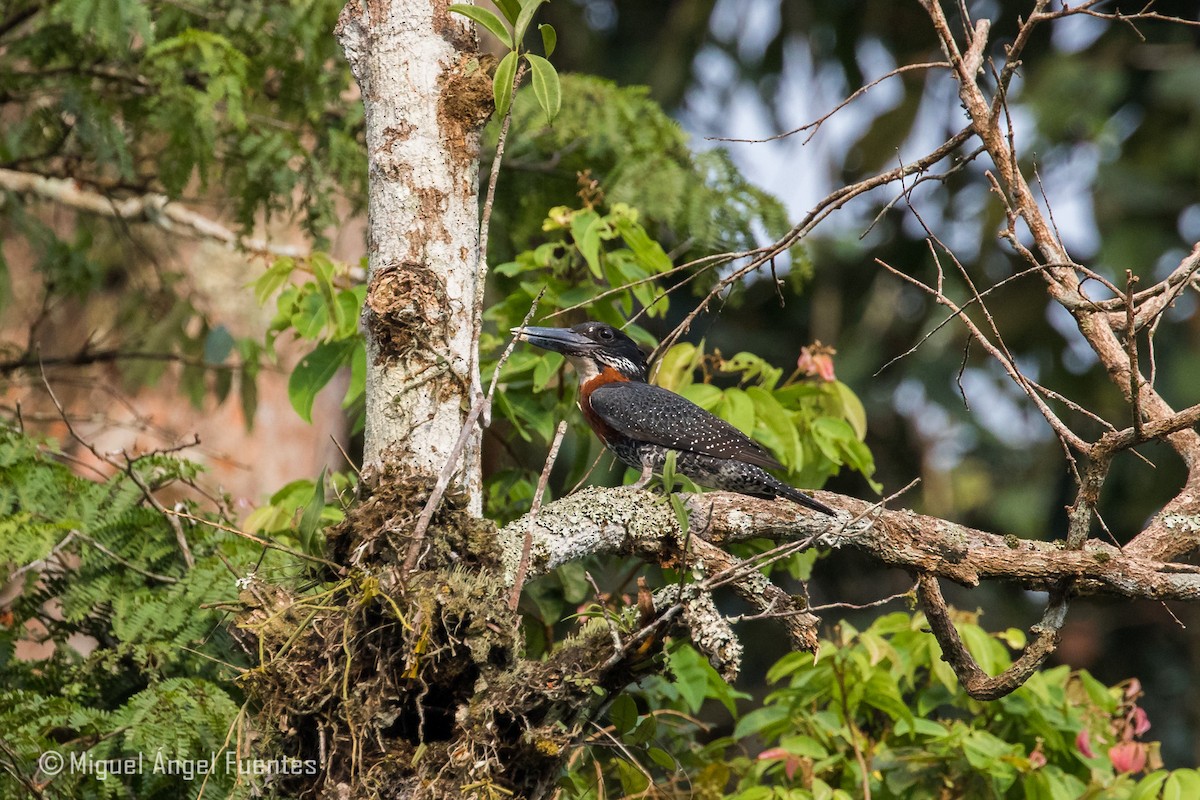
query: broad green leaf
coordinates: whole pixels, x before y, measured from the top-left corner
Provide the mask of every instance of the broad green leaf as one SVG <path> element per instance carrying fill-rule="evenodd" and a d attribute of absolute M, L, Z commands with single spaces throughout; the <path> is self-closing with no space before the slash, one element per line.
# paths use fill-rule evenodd
<path fill-rule="evenodd" d="M 489 10 L 475 5 L 454 3 L 449 6 L 450 11 L 465 16 L 488 30 L 509 50 L 513 50 L 513 41 L 512 36 L 499 17 Z"/>
<path fill-rule="evenodd" d="M 514 34 L 513 41 L 519 46 L 522 41 L 535 13 L 542 3 L 548 0 L 521 0 L 521 8 L 514 26 Z"/>
<path fill-rule="evenodd" d="M 633 252 L 640 263 L 653 273 L 661 273 L 666 272 L 673 268 L 671 260 L 658 242 L 651 238 L 644 228 L 632 218 L 622 216 L 617 219 L 616 226 L 623 240 Z"/>
<path fill-rule="evenodd" d="M 714 410 L 722 400 L 723 393 L 720 389 L 710 384 L 694 383 L 681 388 L 679 394 L 704 409 L 710 411 Z"/>
<path fill-rule="evenodd" d="M 510 24 L 515 24 L 521 9 L 521 4 L 516 0 L 494 0 L 495 4 L 500 10 Z"/>
<path fill-rule="evenodd" d="M 875 668 L 870 672 L 870 677 L 865 685 L 865 691 L 863 699 L 865 703 L 881 711 L 893 720 L 903 720 L 911 722 L 913 718 L 912 712 L 903 699 L 899 688 L 894 678 L 886 670 L 879 668 Z"/>
<path fill-rule="evenodd" d="M 809 736 L 801 735 L 782 736 L 779 745 L 788 753 L 799 756 L 805 756 L 816 759 L 825 758 L 828 754 L 828 750 L 821 743 Z"/>
<path fill-rule="evenodd" d="M 538 27 L 542 37 L 544 51 L 547 58 L 551 56 L 556 46 L 557 39 L 556 32 L 552 25 L 548 24 L 540 24 Z"/>
<path fill-rule="evenodd" d="M 672 756 L 664 750 L 658 747 L 650 747 L 647 752 L 650 759 L 656 764 L 666 770 L 673 771 L 677 770 L 678 765 L 673 756 Z"/>
<path fill-rule="evenodd" d="M 766 678 L 767 684 L 773 684 L 795 673 L 813 666 L 814 662 L 812 654 L 804 652 L 791 652 L 779 659 L 767 672 Z"/>
<path fill-rule="evenodd" d="M 679 393 L 682 388 L 692 382 L 692 374 L 703 353 L 694 345 L 685 342 L 673 345 L 659 358 L 654 380 L 655 384 L 661 387 Z"/>
<path fill-rule="evenodd" d="M 963 752 L 970 764 L 977 769 L 988 771 L 994 771 L 999 765 L 1000 759 L 1012 751 L 1015 747 L 985 730 L 973 730 L 968 733 L 963 743 Z"/>
<path fill-rule="evenodd" d="M 245 366 L 241 373 L 239 384 L 240 407 L 247 430 L 252 429 L 257 409 L 258 401 L 257 368 L 253 370 Z"/>
<path fill-rule="evenodd" d="M 564 361 L 564 357 L 560 353 L 548 352 L 537 361 L 533 374 L 533 390 L 539 392 L 544 390 L 549 382 L 558 372 Z"/>
<path fill-rule="evenodd" d="M 341 367 L 347 365 L 353 354 L 354 342 L 322 342 L 307 355 L 303 357 L 290 376 L 288 387 L 288 395 L 293 407 L 304 421 L 311 423 L 311 410 L 317 394 L 336 374 Z"/>
<path fill-rule="evenodd" d="M 690 645 L 682 644 L 668 652 L 668 665 L 671 672 L 675 677 L 675 687 L 688 705 L 692 713 L 698 712 L 707 695 L 708 677 L 712 669 L 705 658 Z"/>
<path fill-rule="evenodd" d="M 777 704 L 773 704 L 756 709 L 742 716 L 735 727 L 734 738 L 740 739 L 772 729 L 781 724 L 787 722 L 790 715 L 789 709 L 785 706 Z"/>
<path fill-rule="evenodd" d="M 1194 769 L 1179 769 L 1172 772 L 1166 780 L 1162 794 L 1163 800 L 1192 800 L 1200 797 L 1200 777 Z"/>
<path fill-rule="evenodd" d="M 802 468 L 804 459 L 797 430 L 791 419 L 791 414 L 781 405 L 769 391 L 757 386 L 749 386 L 745 391 L 755 405 L 756 415 L 755 437 L 772 450 L 780 461 L 791 470 L 798 470 Z"/>
<path fill-rule="evenodd" d="M 973 624 L 963 624 L 958 628 L 964 643 L 981 668 L 990 674 L 996 674 L 1009 666 L 1008 659 L 1003 646 L 978 626 Z"/>
<path fill-rule="evenodd" d="M 840 465 L 843 461 L 843 451 L 853 442 L 858 442 L 854 430 L 846 420 L 830 417 L 818 417 L 813 423 L 810 429 L 813 441 L 825 456 L 833 463 Z"/>
<path fill-rule="evenodd" d="M 897 721 L 895 727 L 895 732 L 899 735 L 918 735 L 930 738 L 939 739 L 947 737 L 950 733 L 945 726 L 933 720 L 917 716 L 910 719 L 904 718 Z"/>
<path fill-rule="evenodd" d="M 1160 796 L 1160 790 L 1170 774 L 1164 770 L 1157 770 L 1144 777 L 1136 786 L 1129 800 L 1154 800 Z"/>
<path fill-rule="evenodd" d="M 604 223 L 596 212 L 588 210 L 573 215 L 570 222 L 572 236 L 578 249 L 585 259 L 594 277 L 602 279 L 603 275 L 599 259 L 600 247 L 600 230 Z"/>
<path fill-rule="evenodd" d="M 512 97 L 516 69 L 518 61 L 518 55 L 516 51 L 512 50 L 502 58 L 497 67 L 493 77 L 493 93 L 497 119 L 503 119 L 508 112 Z"/>
<path fill-rule="evenodd" d="M 609 710 L 609 716 L 618 737 L 633 731 L 638 719 L 638 713 L 635 701 L 627 694 L 621 694 L 612 703 Z"/>
<path fill-rule="evenodd" d="M 753 434 L 755 423 L 755 410 L 753 401 L 740 388 L 732 387 L 724 390 L 720 411 L 721 416 L 747 435 Z"/>
<path fill-rule="evenodd" d="M 227 328 L 222 324 L 208 331 L 204 341 L 204 362 L 211 365 L 221 365 L 232 352 L 235 342 L 233 337 Z"/>
<path fill-rule="evenodd" d="M 650 714 L 641 717 L 632 733 L 629 737 L 629 743 L 637 745 L 643 745 L 654 739 L 657 733 L 657 720 L 655 715 Z"/>
<path fill-rule="evenodd" d="M 365 300 L 365 285 L 361 285 L 351 289 L 343 289 L 337 293 L 337 302 L 340 307 L 338 318 L 339 324 L 337 329 L 333 334 L 335 338 L 347 338 L 357 335 L 358 329 L 358 322 L 361 314 L 363 301 Z"/>
<path fill-rule="evenodd" d="M 1020 650 L 1024 648 L 1027 642 L 1027 637 L 1024 631 L 1020 629 L 1010 627 L 1004 631 L 996 634 L 997 638 L 1004 642 L 1013 650 Z"/>
<path fill-rule="evenodd" d="M 295 267 L 293 259 L 289 257 L 279 257 L 269 269 L 254 282 L 254 289 L 256 300 L 260 305 L 264 305 L 271 295 L 276 291 L 281 288 L 291 274 Z"/>
<path fill-rule="evenodd" d="M 559 567 L 556 572 L 566 601 L 573 604 L 578 604 L 584 601 L 592 592 L 591 585 L 587 577 L 586 569 L 578 562 L 572 562 Z"/>
<path fill-rule="evenodd" d="M 366 367 L 366 355 L 365 342 L 358 340 L 354 343 L 353 351 L 350 360 L 350 378 L 342 404 L 342 408 L 347 408 L 357 400 L 365 393 Z"/>
<path fill-rule="evenodd" d="M 861 401 L 849 387 L 837 380 L 834 384 L 841 402 L 844 418 L 852 427 L 859 440 L 864 439 L 867 431 L 867 421 L 865 409 Z"/>
<path fill-rule="evenodd" d="M 291 317 L 291 324 L 299 338 L 312 340 L 320 338 L 329 320 L 329 309 L 318 292 L 311 291 L 301 296 L 296 304 Z M 309 283 L 310 291 L 314 284 Z"/>

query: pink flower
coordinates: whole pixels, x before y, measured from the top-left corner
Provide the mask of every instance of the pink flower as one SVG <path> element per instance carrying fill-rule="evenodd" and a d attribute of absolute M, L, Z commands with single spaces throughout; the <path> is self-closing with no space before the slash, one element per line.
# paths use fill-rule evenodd
<path fill-rule="evenodd" d="M 804 374 L 811 377 L 819 377 L 822 381 L 831 382 L 835 380 L 834 366 L 832 356 L 836 353 L 835 349 L 821 344 L 819 341 L 815 341 L 812 345 L 802 348 L 797 364 L 798 369 Z"/>
<path fill-rule="evenodd" d="M 1095 754 L 1091 747 L 1090 739 L 1087 729 L 1082 729 L 1077 736 L 1075 743 L 1077 748 L 1082 755 L 1087 758 L 1096 758 Z"/>
<path fill-rule="evenodd" d="M 1039 743 L 1039 747 L 1029 754 L 1028 758 L 1031 768 L 1036 769 L 1040 768 L 1046 765 L 1047 761 L 1045 754 L 1041 751 Z"/>
<path fill-rule="evenodd" d="M 1151 726 L 1146 713 L 1142 707 L 1134 707 L 1130 720 L 1132 727 L 1132 736 L 1140 736 L 1148 731 Z"/>
<path fill-rule="evenodd" d="M 800 762 L 799 758 L 780 747 L 763 750 L 757 757 L 758 760 L 784 760 L 784 768 L 785 774 L 790 781 L 799 767 Z"/>
<path fill-rule="evenodd" d="M 1125 742 L 1116 745 L 1109 749 L 1108 754 L 1115 769 L 1122 773 L 1134 773 L 1142 771 L 1146 767 L 1147 755 L 1145 744 L 1135 742 Z"/>

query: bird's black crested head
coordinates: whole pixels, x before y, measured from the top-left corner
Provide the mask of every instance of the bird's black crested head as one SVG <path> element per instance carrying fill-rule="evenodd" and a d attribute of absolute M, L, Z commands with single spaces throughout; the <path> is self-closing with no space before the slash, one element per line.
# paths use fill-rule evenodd
<path fill-rule="evenodd" d="M 513 329 L 523 340 L 540 347 L 562 353 L 570 360 L 579 372 L 581 381 L 585 382 L 601 372 L 606 367 L 611 367 L 630 380 L 646 381 L 648 367 L 645 355 L 632 339 L 621 331 L 607 324 L 599 322 L 586 322 L 569 328 L 549 328 L 533 327 L 522 329 Z"/>

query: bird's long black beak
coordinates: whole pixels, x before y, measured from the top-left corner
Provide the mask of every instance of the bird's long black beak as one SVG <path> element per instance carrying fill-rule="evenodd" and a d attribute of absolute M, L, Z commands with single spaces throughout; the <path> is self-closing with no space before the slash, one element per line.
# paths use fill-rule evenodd
<path fill-rule="evenodd" d="M 595 343 L 587 337 L 568 328 L 540 327 L 527 327 L 523 329 L 514 328 L 509 331 L 520 339 L 541 348 L 569 355 L 583 353 L 595 347 Z"/>

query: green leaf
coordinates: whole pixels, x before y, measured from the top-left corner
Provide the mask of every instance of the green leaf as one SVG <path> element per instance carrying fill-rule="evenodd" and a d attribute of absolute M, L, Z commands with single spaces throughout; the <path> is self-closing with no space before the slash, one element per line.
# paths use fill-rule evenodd
<path fill-rule="evenodd" d="M 603 226 L 603 220 L 595 211 L 587 210 L 573 215 L 570 222 L 572 236 L 578 249 L 585 259 L 593 275 L 598 279 L 604 276 L 599 262 L 600 245 L 600 230 Z"/>
<path fill-rule="evenodd" d="M 551 56 L 556 46 L 557 38 L 556 32 L 552 25 L 548 24 L 540 24 L 538 27 L 542 37 L 544 51 L 547 58 Z"/>
<path fill-rule="evenodd" d="M 518 0 L 494 0 L 495 4 L 504 15 L 510 24 L 515 24 L 520 12 L 521 6 Z"/>
<path fill-rule="evenodd" d="M 670 494 L 669 498 L 679 531 L 684 535 L 688 532 L 690 524 L 690 516 L 687 508 L 682 498 L 676 494 Z M 672 455 L 675 451 L 671 451 Z"/>
<path fill-rule="evenodd" d="M 719 415 L 747 435 L 752 435 L 755 427 L 755 410 L 753 401 L 740 388 L 732 387 L 724 390 L 722 401 L 718 408 Z"/>
<path fill-rule="evenodd" d="M 514 35 L 513 40 L 518 46 L 524 39 L 525 34 L 532 19 L 537 10 L 546 0 L 521 0 L 521 8 L 514 26 Z"/>
<path fill-rule="evenodd" d="M 354 344 L 350 360 L 351 375 L 342 404 L 342 408 L 347 408 L 365 394 L 366 367 L 366 356 L 365 341 L 357 340 Z"/>
<path fill-rule="evenodd" d="M 688 644 L 681 644 L 670 651 L 668 655 L 668 665 L 675 678 L 675 687 L 688 705 L 692 713 L 698 712 L 707 695 L 708 675 L 712 668 L 704 657 Z"/>
<path fill-rule="evenodd" d="M 633 730 L 638 720 L 638 713 L 635 701 L 627 694 L 621 694 L 613 702 L 609 710 L 609 717 L 618 736 L 621 736 Z"/>
<path fill-rule="evenodd" d="M 221 364 L 228 358 L 235 344 L 234 338 L 224 325 L 220 325 L 208 331 L 204 343 L 204 360 L 206 364 L 215 365 Z"/>
<path fill-rule="evenodd" d="M 316 554 L 320 550 L 316 537 L 319 530 L 322 512 L 326 506 L 325 483 L 327 468 L 323 468 L 314 484 L 312 497 L 306 505 L 297 530 L 302 550 L 311 554 Z"/>
<path fill-rule="evenodd" d="M 518 59 L 517 51 L 512 50 L 499 62 L 493 77 L 493 92 L 497 118 L 502 119 L 508 112 L 512 97 L 513 86 Z"/>
<path fill-rule="evenodd" d="M 1136 786 L 1134 792 L 1130 796 L 1130 800 L 1153 800 L 1159 797 L 1161 787 L 1170 774 L 1164 770 L 1159 770 L 1149 774 L 1140 781 Z"/>
<path fill-rule="evenodd" d="M 482 26 L 492 33 L 509 51 L 513 50 L 513 41 L 512 36 L 499 17 L 487 9 L 473 5 L 456 3 L 449 6 L 450 11 L 466 17 Z"/>
<path fill-rule="evenodd" d="M 258 403 L 257 369 L 243 368 L 239 384 L 240 405 L 247 431 L 252 429 Z"/>
<path fill-rule="evenodd" d="M 647 752 L 650 759 L 656 764 L 666 770 L 673 771 L 677 770 L 678 765 L 674 758 L 664 750 L 658 747 L 650 747 Z"/>
<path fill-rule="evenodd" d="M 561 109 L 562 97 L 559 77 L 556 69 L 550 62 L 543 57 L 527 53 L 525 57 L 531 68 L 533 89 L 538 102 L 546 116 L 548 124 L 552 122 Z"/>
<path fill-rule="evenodd" d="M 632 733 L 629 737 L 629 743 L 636 745 L 644 745 L 655 738 L 657 732 L 657 720 L 655 716 L 650 713 L 641 717 Z"/>
<path fill-rule="evenodd" d="M 676 462 L 677 453 L 673 450 L 668 450 L 661 471 L 661 478 L 665 489 L 669 492 L 673 490 L 675 482 Z"/>
<path fill-rule="evenodd" d="M 564 361 L 564 357 L 560 353 L 549 352 L 540 358 L 535 365 L 533 373 L 533 390 L 539 392 L 545 389 L 549 382 L 558 372 Z"/>
<path fill-rule="evenodd" d="M 756 416 L 755 437 L 774 452 L 777 458 L 791 470 L 797 470 L 803 467 L 803 452 L 800 445 L 799 436 L 790 414 L 768 390 L 757 386 L 751 386 L 744 390 L 755 406 Z"/>
<path fill-rule="evenodd" d="M 790 714 L 788 707 L 776 704 L 766 706 L 753 710 L 741 717 L 734 729 L 734 739 L 742 739 L 752 735 L 761 733 L 788 721 Z M 769 736 L 770 732 L 763 735 Z"/>
<path fill-rule="evenodd" d="M 1162 796 L 1164 800 L 1187 800 L 1200 797 L 1200 777 L 1194 769 L 1179 769 L 1172 772 L 1167 779 L 1163 788 Z"/>
<path fill-rule="evenodd" d="M 288 383 L 288 395 L 293 407 L 304 421 L 311 423 L 311 410 L 317 394 L 353 356 L 354 342 L 323 342 L 302 359 L 293 371 Z"/>
<path fill-rule="evenodd" d="M 263 306 L 273 293 L 283 286 L 291 274 L 295 267 L 293 259 L 289 257 L 279 257 L 269 269 L 254 282 L 254 289 L 256 301 Z"/>
<path fill-rule="evenodd" d="M 850 424 L 859 440 L 864 439 L 867 429 L 867 421 L 865 409 L 861 401 L 850 388 L 837 380 L 834 384 L 841 401 L 844 419 Z"/>
<path fill-rule="evenodd" d="M 701 351 L 693 344 L 684 342 L 672 346 L 659 358 L 656 372 L 654 378 L 654 383 L 661 387 L 679 393 L 683 387 L 692 383 L 692 374 L 702 355 Z"/>
<path fill-rule="evenodd" d="M 715 410 L 722 400 L 723 393 L 720 389 L 710 384 L 694 383 L 681 388 L 679 394 L 704 409 L 710 411 Z"/>

